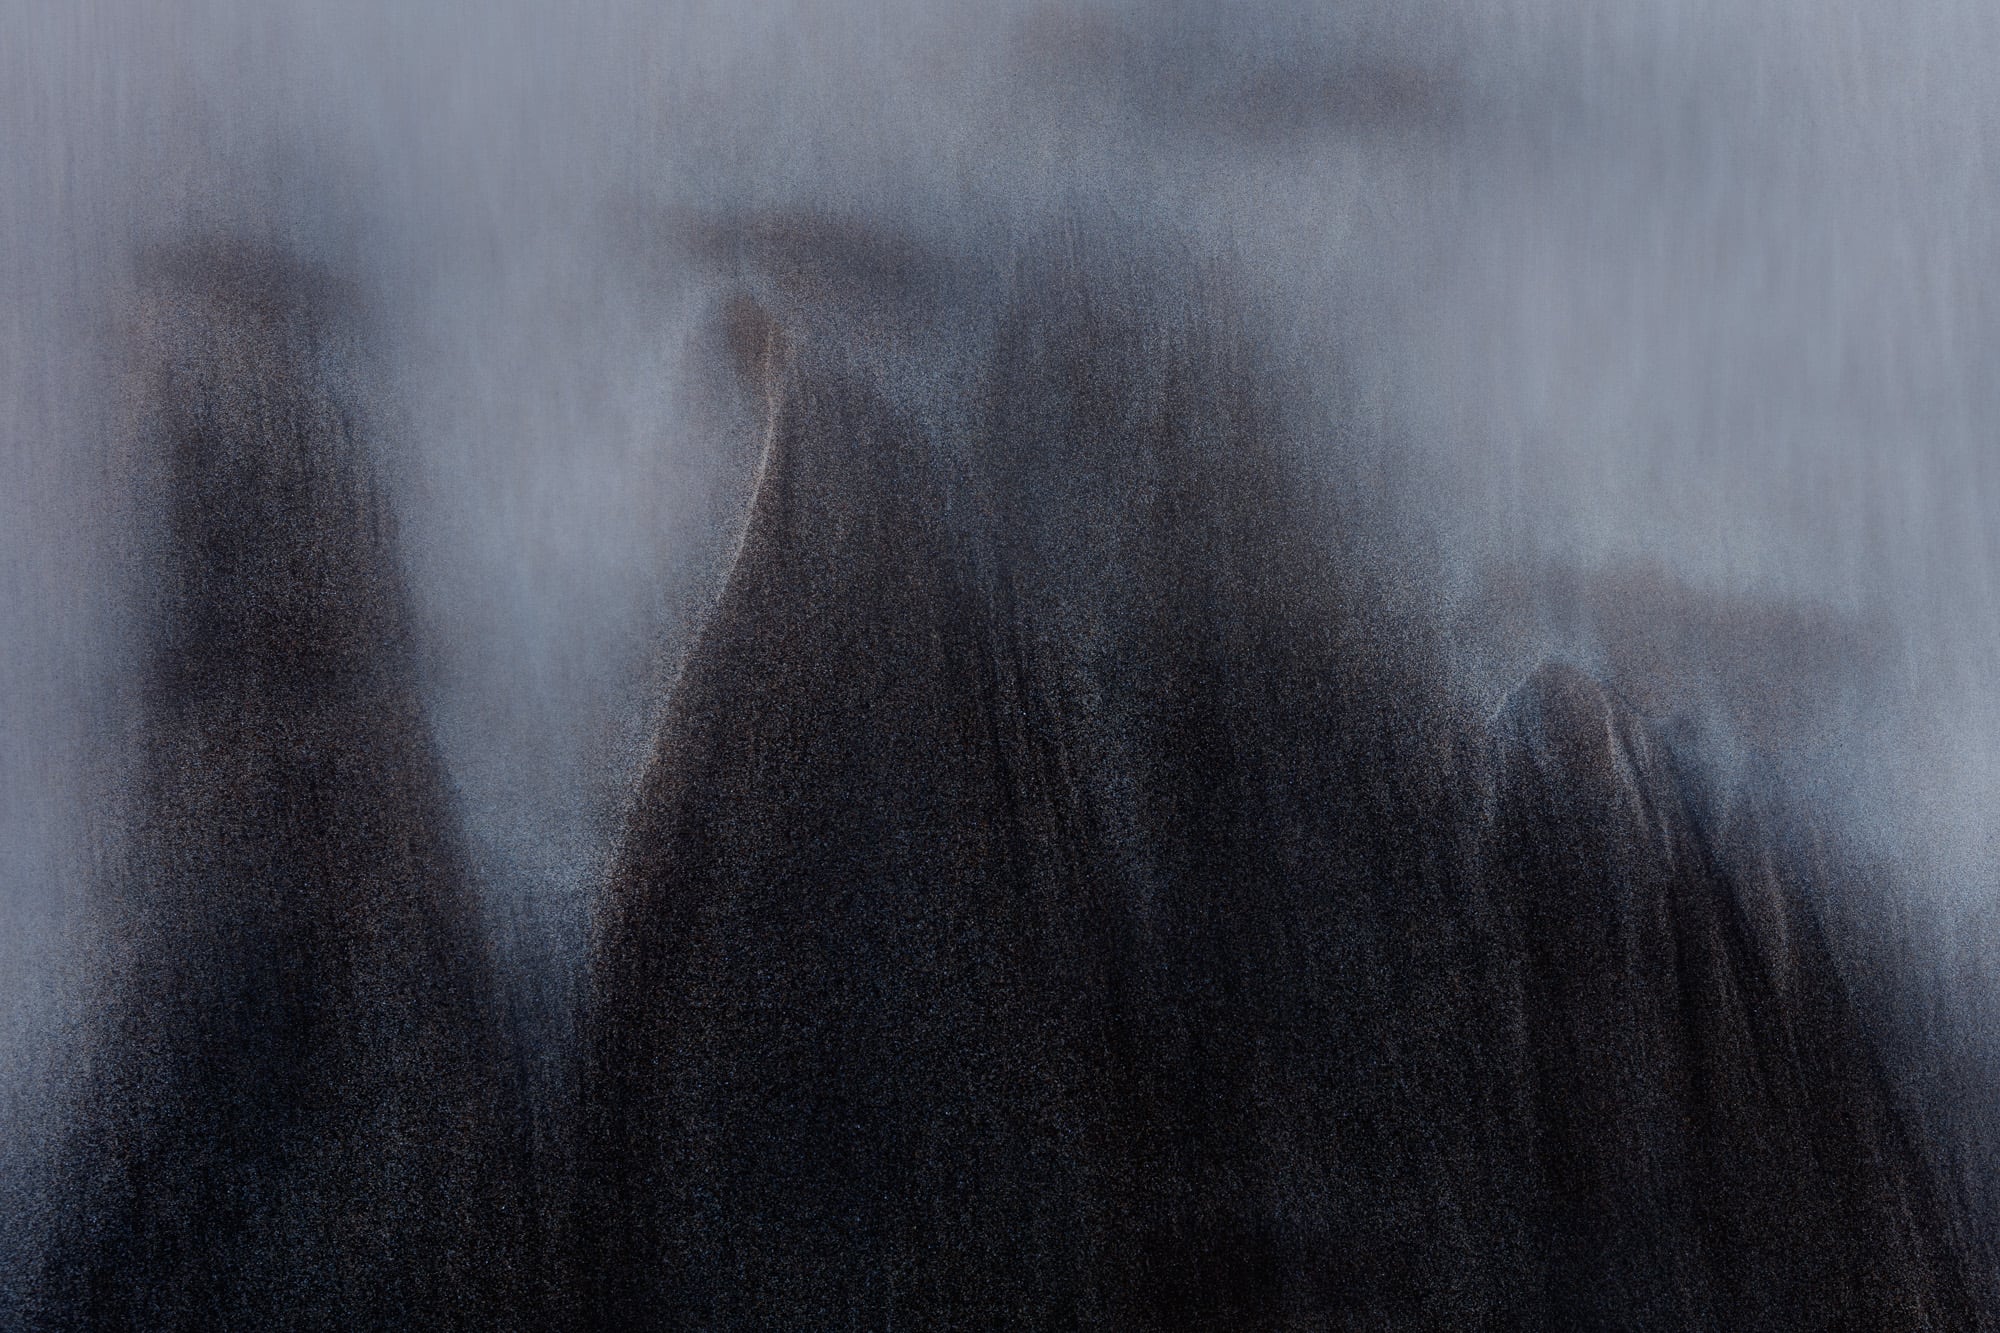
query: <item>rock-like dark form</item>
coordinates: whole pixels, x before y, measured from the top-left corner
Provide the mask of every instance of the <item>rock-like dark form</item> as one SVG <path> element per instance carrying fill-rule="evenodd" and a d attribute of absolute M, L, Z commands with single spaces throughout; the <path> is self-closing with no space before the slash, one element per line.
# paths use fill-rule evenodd
<path fill-rule="evenodd" d="M 1652 726 L 1587 677 L 1554 667 L 1535 674 L 1492 725 L 1457 710 L 1441 653 L 1397 602 L 1398 579 L 1353 491 L 1310 492 L 1245 345 L 1212 306 L 1193 316 L 1061 264 L 1019 277 L 993 347 L 982 410 L 948 429 L 892 403 L 840 354 L 775 338 L 753 359 L 775 408 L 769 445 L 734 573 L 682 674 L 605 911 L 587 1011 L 577 1268 L 585 1322 L 616 1327 L 1969 1327 L 1977 1316 L 1956 1225 L 1896 1114 L 1774 816 L 1721 823 Z"/>
<path fill-rule="evenodd" d="M 1720 845 L 1704 831 L 1698 790 L 1656 733 L 1606 688 L 1572 668 L 1543 667 L 1518 690 L 1497 722 L 1497 810 L 1486 879 L 1514 929 L 1511 959 L 1519 969 L 1520 1025 L 1535 1108 L 1537 1164 L 1547 1190 L 1537 1252 L 1546 1280 L 1546 1317 L 1554 1326 L 1964 1328 L 1977 1322 L 1964 1259 L 1926 1166 L 1905 1134 L 1800 883 L 1781 825 L 1747 813 Z"/>
<path fill-rule="evenodd" d="M 995 670 L 972 589 L 955 565 L 919 443 L 851 384 L 799 382 L 778 421 L 734 576 L 678 688 L 663 758 L 648 777 L 600 967 L 583 1202 L 593 1324 L 839 1325 L 855 1314 L 916 1319 L 961 1296 L 986 1302 L 987 1317 L 1062 1303 L 1072 1263 L 1063 1253 L 1081 1153 L 1061 1132 L 1082 1055 L 1033 1036 L 1060 1008 L 1031 881 L 1008 864 L 1008 843 L 1021 837 L 994 733 L 1009 724 L 982 675 Z M 989 1284 L 964 1291 L 968 1272 L 992 1275 Z"/>
<path fill-rule="evenodd" d="M 153 269 L 143 334 L 151 353 L 148 484 L 159 496 L 158 544 L 144 577 L 153 598 L 130 845 L 106 897 L 111 978 L 76 1107 L 52 1243 L 40 1286 L 41 1316 L 50 1327 L 125 1329 L 495 1327 L 520 1319 L 526 1283 L 516 1268 L 526 1236 L 519 1141 L 490 993 L 490 966 L 437 758 L 415 695 L 413 652 L 386 507 L 374 489 L 356 414 L 351 310 L 323 274 L 265 255 L 222 246 L 173 256 Z"/>

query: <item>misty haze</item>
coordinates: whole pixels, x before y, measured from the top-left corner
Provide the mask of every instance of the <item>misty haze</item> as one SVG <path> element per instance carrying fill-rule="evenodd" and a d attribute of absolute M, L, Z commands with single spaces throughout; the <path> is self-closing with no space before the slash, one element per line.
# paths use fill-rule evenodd
<path fill-rule="evenodd" d="M 898 3 L 0 0 L 0 1326 L 32 1329 L 505 1328 L 1996 1328 L 2000 1318 L 2000 176 L 2000 11 L 1958 0 L 1901 12 L 1852 0 Z"/>

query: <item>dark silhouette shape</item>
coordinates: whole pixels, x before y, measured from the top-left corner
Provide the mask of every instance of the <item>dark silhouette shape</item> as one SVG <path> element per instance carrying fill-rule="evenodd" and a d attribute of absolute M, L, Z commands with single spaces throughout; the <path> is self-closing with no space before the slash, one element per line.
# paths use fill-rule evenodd
<path fill-rule="evenodd" d="M 162 514 L 132 844 L 106 906 L 120 951 L 80 1093 L 36 1312 L 49 1327 L 1106 1327 L 1978 1327 L 1990 1302 L 1964 1212 L 1899 1109 L 1821 919 L 1862 868 L 1758 768 L 1726 796 L 1707 780 L 1697 728 L 1653 720 L 1581 670 L 1545 664 L 1488 720 L 1464 707 L 1449 645 L 1413 608 L 1422 565 L 1393 543 L 1394 486 L 1351 481 L 1338 437 L 1307 467 L 1249 311 L 1195 264 L 1099 254 L 1074 233 L 1005 280 L 819 217 L 755 228 L 738 253 L 779 273 L 724 305 L 724 347 L 772 411 L 739 552 L 675 687 L 600 920 L 582 1018 L 574 1143 L 528 1151 L 519 1085 L 439 766 L 424 727 L 389 515 L 374 494 L 346 372 L 351 306 L 323 274 L 238 248 L 186 251 L 155 270 L 155 422 Z M 963 416 L 946 420 L 886 391 L 868 315 L 818 307 L 895 283 L 913 306 L 1002 293 Z M 1743 664 L 1722 662 L 1734 728 L 1783 730 L 1786 706 Z M 1667 652 L 1638 633 L 1633 662 Z"/>
<path fill-rule="evenodd" d="M 511 1085 L 490 1003 L 490 966 L 439 765 L 413 690 L 413 653 L 388 512 L 374 489 L 348 382 L 355 314 L 331 278 L 278 257 L 226 244 L 173 253 L 149 268 L 152 422 L 161 521 L 148 581 L 154 592 L 131 846 L 104 904 L 118 949 L 73 1123 L 40 1303 L 49 1326 L 119 1329 L 500 1327 L 522 1320 L 531 1288 L 519 1266 L 528 1225 Z"/>
<path fill-rule="evenodd" d="M 1488 879 L 1514 923 L 1523 1037 L 1535 1099 L 1537 1160 L 1546 1181 L 1547 1318 L 1557 1326 L 1957 1328 L 1975 1325 L 1976 1305 L 1956 1233 L 1923 1162 L 1904 1133 L 1789 856 L 1782 822 L 1745 810 L 1721 845 L 1704 830 L 1693 780 L 1654 731 L 1606 688 L 1570 667 L 1541 668 L 1511 698 L 1498 723 L 1498 802 Z"/>
<path fill-rule="evenodd" d="M 827 349 L 784 345 L 783 319 L 752 357 L 776 407 L 738 564 L 685 669 L 613 883 L 587 1011 L 579 1270 L 592 1326 L 1613 1327 L 1967 1327 L 1977 1313 L 1955 1224 L 1900 1123 L 1811 912 L 1788 871 L 1771 869 L 1783 822 L 1740 819 L 1720 846 L 1682 760 L 1609 690 L 1562 668 L 1537 673 L 1491 727 L 1454 706 L 1442 648 L 1396 606 L 1400 577 L 1367 496 L 1306 488 L 1225 294 L 1182 272 L 1111 281 L 1086 258 L 1028 267 L 1011 285 L 982 410 L 963 436 L 941 441 Z"/>

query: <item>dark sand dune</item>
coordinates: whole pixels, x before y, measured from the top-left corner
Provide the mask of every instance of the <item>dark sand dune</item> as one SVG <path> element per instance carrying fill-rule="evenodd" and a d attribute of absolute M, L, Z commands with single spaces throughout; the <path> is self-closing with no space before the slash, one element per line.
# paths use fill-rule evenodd
<path fill-rule="evenodd" d="M 150 449 L 160 502 L 157 543 L 143 573 L 153 604 L 131 846 L 104 897 L 112 959 L 89 1071 L 78 1092 L 39 1300 L 48 1326 L 119 1329 L 494 1327 L 523 1321 L 529 1284 L 518 1266 L 528 1223 L 507 1069 L 490 1006 L 490 967 L 437 759 L 413 690 L 413 652 L 387 513 L 372 484 L 348 367 L 353 315 L 329 279 L 271 256 L 223 247 L 173 255 L 154 266 L 148 303 Z"/>

